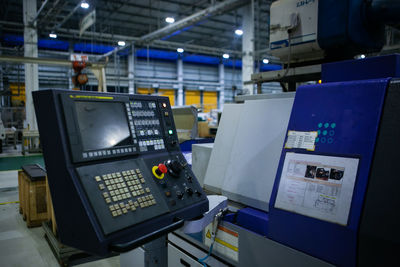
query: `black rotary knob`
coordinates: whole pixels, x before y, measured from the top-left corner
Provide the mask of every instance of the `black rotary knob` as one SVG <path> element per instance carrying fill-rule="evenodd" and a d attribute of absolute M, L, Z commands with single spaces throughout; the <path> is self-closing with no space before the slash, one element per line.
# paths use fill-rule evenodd
<path fill-rule="evenodd" d="M 191 188 L 186 188 L 185 190 L 188 195 L 191 196 L 193 195 L 193 189 Z"/>
<path fill-rule="evenodd" d="M 182 199 L 184 195 L 184 193 L 180 191 L 177 191 L 176 194 L 178 198 L 178 199 Z"/>
<path fill-rule="evenodd" d="M 175 160 L 168 160 L 166 163 L 166 164 L 168 168 L 169 172 L 172 176 L 179 177 L 179 175 L 183 168 L 183 166 L 179 161 Z"/>

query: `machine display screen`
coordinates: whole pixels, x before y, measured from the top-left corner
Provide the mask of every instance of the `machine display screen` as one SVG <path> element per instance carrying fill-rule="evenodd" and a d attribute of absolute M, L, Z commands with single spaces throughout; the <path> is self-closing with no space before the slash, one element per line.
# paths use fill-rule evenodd
<path fill-rule="evenodd" d="M 124 104 L 120 102 L 107 102 L 85 101 L 76 101 L 75 103 L 78 123 L 80 130 L 81 138 L 84 151 L 103 149 L 133 145 Z"/>

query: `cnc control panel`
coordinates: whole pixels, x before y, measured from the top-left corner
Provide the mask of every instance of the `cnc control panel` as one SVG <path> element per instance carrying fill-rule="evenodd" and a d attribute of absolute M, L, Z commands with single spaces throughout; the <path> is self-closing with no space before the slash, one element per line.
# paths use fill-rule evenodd
<path fill-rule="evenodd" d="M 164 97 L 53 90 L 34 92 L 34 101 L 52 198 L 62 243 L 96 254 L 109 254 L 114 246 L 130 242 L 164 229 L 178 220 L 191 219 L 202 215 L 208 208 L 208 200 L 180 151 L 176 131 L 168 98 Z"/>

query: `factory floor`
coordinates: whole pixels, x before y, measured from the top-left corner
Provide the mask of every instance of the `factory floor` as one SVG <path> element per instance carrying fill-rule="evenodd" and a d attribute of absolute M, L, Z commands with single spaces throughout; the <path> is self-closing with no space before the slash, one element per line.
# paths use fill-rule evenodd
<path fill-rule="evenodd" d="M 43 227 L 27 228 L 26 223 L 19 212 L 18 178 L 17 169 L 20 169 L 20 163 L 25 161 L 27 157 L 13 159 L 3 153 L 0 159 L 0 166 L 2 170 L 7 169 L 7 171 L 0 171 L 0 266 L 34 266 L 38 267 L 45 266 L 60 266 L 44 236 L 44 232 Z M 75 266 L 89 267 L 92 266 L 102 266 L 106 267 L 111 266 L 119 266 L 119 256 L 110 258 L 81 264 Z M 32 160 L 31 157 L 28 161 Z"/>

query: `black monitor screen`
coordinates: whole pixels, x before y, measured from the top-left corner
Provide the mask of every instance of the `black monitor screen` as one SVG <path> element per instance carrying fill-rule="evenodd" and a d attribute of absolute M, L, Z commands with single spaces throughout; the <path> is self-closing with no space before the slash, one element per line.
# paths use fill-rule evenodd
<path fill-rule="evenodd" d="M 130 132 L 124 104 L 120 102 L 102 102 L 76 101 L 75 104 L 83 148 L 85 151 L 111 148 L 129 145 L 133 145 L 133 144 Z"/>

